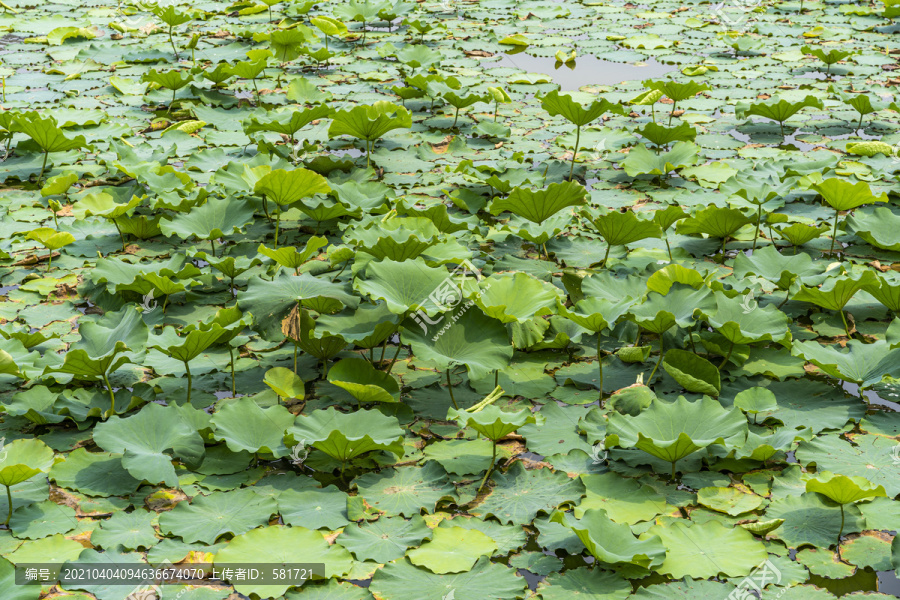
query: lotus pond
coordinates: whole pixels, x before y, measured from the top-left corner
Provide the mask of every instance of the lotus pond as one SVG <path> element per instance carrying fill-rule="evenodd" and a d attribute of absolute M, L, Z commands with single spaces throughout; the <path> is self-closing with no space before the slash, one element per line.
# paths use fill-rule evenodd
<path fill-rule="evenodd" d="M 0 1 L 0 405 L 0 599 L 5 600 L 258 600 L 714 599 L 813 600 L 898 597 L 900 560 L 900 225 L 897 0 L 752 2 L 433 0 L 250 0 L 144 4 L 103 0 Z M 198 565 L 201 577 L 166 586 L 26 575 L 35 565 L 114 569 Z M 211 567 L 248 564 L 317 566 L 308 582 L 212 577 Z"/>

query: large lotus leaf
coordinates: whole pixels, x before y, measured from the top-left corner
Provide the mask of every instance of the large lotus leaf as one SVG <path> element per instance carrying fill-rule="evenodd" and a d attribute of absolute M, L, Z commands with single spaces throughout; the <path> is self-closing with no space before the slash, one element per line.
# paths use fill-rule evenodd
<path fill-rule="evenodd" d="M 472 569 L 464 573 L 436 574 L 415 566 L 405 559 L 392 562 L 377 571 L 373 577 L 370 589 L 381 600 L 483 600 L 487 598 L 499 600 L 512 600 L 523 597 L 526 589 L 526 581 L 521 577 L 517 576 L 515 570 L 499 564 L 491 562 L 486 558 L 480 558 Z"/>
<path fill-rule="evenodd" d="M 527 423 L 535 423 L 535 418 L 527 408 L 514 412 L 504 411 L 495 405 L 490 405 L 474 413 L 466 410 L 449 409 L 447 416 L 448 420 L 455 420 L 463 427 L 470 427 L 491 440 L 496 441 L 513 432 Z"/>
<path fill-rule="evenodd" d="M 292 444 L 298 442 L 315 447 L 335 459 L 344 462 L 371 451 L 380 450 L 391 452 L 399 456 L 403 455 L 403 432 L 396 417 L 387 416 L 377 410 L 358 410 L 352 413 L 343 413 L 332 407 L 327 409 L 314 411 L 311 415 L 300 415 L 289 431 L 289 438 Z"/>
<path fill-rule="evenodd" d="M 804 99 L 798 102 L 792 102 L 782 98 L 771 98 L 762 102 L 753 103 L 743 102 L 738 102 L 735 108 L 736 117 L 740 119 L 750 116 L 759 116 L 782 123 L 806 107 L 824 108 L 822 101 L 811 95 L 807 95 Z"/>
<path fill-rule="evenodd" d="M 678 141 L 684 141 L 693 142 L 697 134 L 697 130 L 687 123 L 682 123 L 675 127 L 667 127 L 651 122 L 636 130 L 636 132 L 657 146 L 662 147 Z"/>
<path fill-rule="evenodd" d="M 691 142 L 683 142 L 675 143 L 671 150 L 659 154 L 655 153 L 642 144 L 638 144 L 629 152 L 622 165 L 626 173 L 631 177 L 636 177 L 640 175 L 650 175 L 663 176 L 674 170 L 693 165 L 698 162 L 699 147 Z"/>
<path fill-rule="evenodd" d="M 383 517 L 375 521 L 349 525 L 344 529 L 336 541 L 353 553 L 358 560 L 371 560 L 384 564 L 403 556 L 408 548 L 418 546 L 423 540 L 431 538 L 433 533 L 420 515 L 416 514 L 408 520 L 401 517 Z"/>
<path fill-rule="evenodd" d="M 782 540 L 789 548 L 797 548 L 804 545 L 812 545 L 825 549 L 834 544 L 839 534 L 843 520 L 843 533 L 847 534 L 861 531 L 865 525 L 865 521 L 856 506 L 845 506 L 843 519 L 840 508 L 821 496 L 811 493 L 803 493 L 776 500 L 766 509 L 766 517 L 770 519 L 783 519 L 784 523 L 768 535 Z"/>
<path fill-rule="evenodd" d="M 570 289 L 570 295 L 573 301 L 579 301 L 584 298 L 597 297 L 604 298 L 614 303 L 618 303 L 625 298 L 640 299 L 647 293 L 647 280 L 641 277 L 633 276 L 617 276 L 607 270 L 589 275 L 580 281 L 581 294 L 573 295 Z"/>
<path fill-rule="evenodd" d="M 147 347 L 155 349 L 177 360 L 184 362 L 189 362 L 198 356 L 211 346 L 217 342 L 224 332 L 223 327 L 213 323 L 210 327 L 202 329 L 195 329 L 188 331 L 184 336 L 179 336 L 175 328 L 170 326 L 164 328 L 161 334 L 149 336 Z"/>
<path fill-rule="evenodd" d="M 46 472 L 53 465 L 54 457 L 53 450 L 43 442 L 36 439 L 19 439 L 3 446 L 0 455 L 0 485 L 11 486 L 21 483 L 42 472 Z"/>
<path fill-rule="evenodd" d="M 575 502 L 583 496 L 585 487 L 579 480 L 569 478 L 565 473 L 559 472 L 553 473 L 547 468 L 526 470 L 521 462 L 516 461 L 505 473 L 495 473 L 492 477 L 493 485 L 488 496 L 476 507 L 468 511 L 473 514 L 485 516 L 492 515 L 503 523 L 531 523 L 539 512 L 551 513 L 562 505 Z"/>
<path fill-rule="evenodd" d="M 267 566 L 318 563 L 325 563 L 324 579 L 346 575 L 350 571 L 353 560 L 349 552 L 338 544 L 330 545 L 321 534 L 303 527 L 275 526 L 258 528 L 234 537 L 226 546 L 217 552 L 213 560 L 214 564 L 222 566 L 248 564 L 258 564 L 263 558 Z M 234 589 L 244 595 L 256 594 L 263 598 L 281 597 L 290 586 L 288 583 L 272 584 L 269 585 L 251 582 L 235 582 Z M 313 579 L 321 578 L 315 575 Z"/>
<path fill-rule="evenodd" d="M 713 510 L 735 516 L 757 509 L 765 501 L 762 497 L 731 487 L 705 487 L 698 490 L 697 495 L 698 503 Z"/>
<path fill-rule="evenodd" d="M 428 266 L 422 258 L 409 261 L 395 261 L 387 259 L 377 262 L 370 263 L 366 270 L 366 279 L 357 278 L 354 283 L 354 288 L 359 292 L 367 295 L 374 300 L 383 300 L 392 313 L 400 315 L 417 310 L 422 310 L 430 316 L 445 309 L 445 295 L 442 288 L 450 286 L 458 297 L 453 299 L 458 303 L 462 299 L 461 292 L 446 269 L 442 267 L 438 268 Z"/>
<path fill-rule="evenodd" d="M 584 600 L 623 600 L 630 595 L 632 584 L 619 574 L 586 567 L 566 570 L 564 573 L 554 572 L 538 584 L 537 591 L 543 600 L 567 600 L 574 597 Z"/>
<path fill-rule="evenodd" d="M 541 281 L 534 276 L 524 273 L 492 275 L 480 281 L 481 291 L 475 298 L 475 302 L 484 312 L 488 316 L 504 323 L 524 323 L 537 316 L 542 316 L 553 313 L 553 309 L 563 298 L 563 294 L 555 285 Z"/>
<path fill-rule="evenodd" d="M 863 270 L 856 273 L 830 277 L 819 288 L 802 286 L 798 292 L 792 297 L 796 301 L 803 301 L 812 303 L 827 309 L 839 311 L 847 304 L 855 293 L 867 286 L 877 283 L 877 278 L 871 270 Z"/>
<path fill-rule="evenodd" d="M 104 192 L 96 192 L 86 195 L 73 205 L 72 214 L 78 219 L 83 219 L 92 216 L 100 216 L 110 219 L 115 219 L 124 215 L 131 211 L 142 203 L 144 197 L 133 196 L 129 202 L 120 204 L 116 202 L 113 196 Z"/>
<path fill-rule="evenodd" d="M 268 386 L 281 398 L 302 399 L 305 397 L 305 382 L 295 373 L 291 370 L 284 367 L 274 367 L 266 372 L 263 381 Z"/>
<path fill-rule="evenodd" d="M 659 400 L 653 402 L 650 407 L 635 417 L 610 412 L 606 441 L 606 447 L 619 446 L 625 448 L 637 448 L 663 460 L 674 463 L 698 450 L 714 444 L 724 444 L 732 442 L 745 435 L 747 430 L 747 421 L 738 408 L 727 410 L 718 402 L 706 396 L 692 403 L 680 396 L 675 402 L 670 403 Z"/>
<path fill-rule="evenodd" d="M 864 286 L 863 289 L 879 301 L 883 305 L 894 313 L 900 313 L 900 274 L 893 271 L 887 271 L 889 272 L 876 274 L 876 282 Z"/>
<path fill-rule="evenodd" d="M 326 105 L 320 104 L 315 106 L 301 110 L 295 110 L 291 109 L 268 113 L 263 120 L 259 116 L 253 115 L 244 127 L 244 131 L 247 135 L 260 131 L 270 131 L 290 136 L 292 139 L 296 132 L 314 120 L 326 118 L 331 114 L 331 109 Z"/>
<path fill-rule="evenodd" d="M 796 452 L 796 456 L 801 465 L 815 464 L 817 471 L 828 471 L 845 475 L 861 477 L 878 486 L 883 486 L 889 497 L 893 497 L 900 493 L 900 463 L 895 458 L 896 441 L 881 436 L 869 435 L 854 437 L 855 446 L 835 435 L 823 435 L 808 441 L 802 442 Z"/>
<path fill-rule="evenodd" d="M 166 534 L 178 536 L 188 543 L 197 542 L 212 544 L 221 536 L 227 534 L 238 535 L 267 524 L 272 514 L 278 512 L 275 500 L 272 496 L 262 496 L 246 488 L 224 492 L 214 492 L 208 496 L 197 495 L 189 502 L 180 502 L 170 511 L 164 512 L 160 517 L 160 530 Z"/>
<path fill-rule="evenodd" d="M 422 508 L 431 513 L 442 499 L 456 500 L 456 489 L 444 470 L 432 461 L 422 467 L 401 467 L 386 469 L 378 473 L 373 472 L 367 473 L 355 479 L 353 483 L 356 487 L 360 496 L 365 499 L 366 503 L 389 516 L 403 515 L 410 517 L 421 514 Z"/>
<path fill-rule="evenodd" d="M 602 98 L 585 107 L 576 101 L 569 94 L 562 94 L 554 90 L 544 95 L 541 99 L 542 108 L 552 116 L 561 115 L 568 121 L 579 127 L 589 124 L 607 112 L 613 112 L 624 116 L 624 110 L 622 106 L 608 101 Z"/>
<path fill-rule="evenodd" d="M 558 303 L 557 308 L 559 315 L 565 317 L 580 326 L 592 332 L 599 332 L 614 325 L 628 310 L 634 303 L 634 299 L 627 297 L 615 302 L 604 297 L 590 296 L 578 301 L 570 310 L 562 302 Z"/>
<path fill-rule="evenodd" d="M 162 482 L 169 486 L 178 486 L 178 480 L 171 461 L 173 456 L 185 460 L 188 464 L 199 465 L 204 455 L 203 440 L 195 427 L 189 423 L 177 406 L 164 406 L 151 403 L 143 407 L 139 413 L 127 418 L 112 416 L 106 422 L 100 423 L 94 429 L 93 438 L 97 445 L 109 452 L 123 453 L 122 464 L 129 473 L 138 480 L 146 480 L 154 484 Z"/>
<path fill-rule="evenodd" d="M 749 310 L 742 297 L 729 298 L 722 294 L 716 294 L 716 310 L 712 312 L 701 311 L 703 318 L 717 331 L 734 344 L 748 344 L 761 341 L 773 341 L 787 347 L 790 347 L 791 337 L 790 328 L 791 320 L 787 315 L 771 305 L 763 307 L 756 306 Z"/>
<path fill-rule="evenodd" d="M 590 509 L 585 511 L 580 519 L 575 519 L 570 515 L 557 511 L 551 516 L 551 522 L 559 523 L 573 531 L 593 556 L 600 562 L 610 564 L 632 564 L 645 568 L 655 568 L 662 564 L 665 557 L 666 551 L 658 535 L 646 535 L 636 539 L 628 525 L 613 522 L 603 509 Z"/>
<path fill-rule="evenodd" d="M 474 440 L 447 440 L 435 442 L 427 445 L 424 450 L 425 460 L 438 462 L 448 473 L 459 475 L 473 475 L 484 472 L 492 462 L 493 444 L 490 440 L 478 438 Z M 511 457 L 510 451 L 501 445 L 496 447 L 498 460 L 503 460 Z"/>
<path fill-rule="evenodd" d="M 412 120 L 411 113 L 406 109 L 386 101 L 378 101 L 371 105 L 358 105 L 349 110 L 342 110 L 334 113 L 332 122 L 328 130 L 328 135 L 333 138 L 342 135 L 347 135 L 371 142 L 380 138 L 391 130 L 412 127 Z"/>
<path fill-rule="evenodd" d="M 37 540 L 25 542 L 14 551 L 6 556 L 10 562 L 17 565 L 25 563 L 61 565 L 69 561 L 75 561 L 86 548 L 77 541 L 65 538 L 61 533 Z"/>
<path fill-rule="evenodd" d="M 14 120 L 15 130 L 28 136 L 45 152 L 63 152 L 88 146 L 85 137 L 80 135 L 71 139 L 66 137 L 55 118 L 49 116 L 45 118 L 36 112 L 20 113 Z"/>
<path fill-rule="evenodd" d="M 719 370 L 709 361 L 691 352 L 678 349 L 672 349 L 667 352 L 662 362 L 663 368 L 671 376 L 687 391 L 706 394 L 713 396 L 718 396 L 721 390 L 721 380 Z"/>
<path fill-rule="evenodd" d="M 643 218 L 633 211 L 610 211 L 595 218 L 588 213 L 583 213 L 590 221 L 593 226 L 606 242 L 610 246 L 628 245 L 647 238 L 659 238 L 662 234 L 662 230 L 654 219 Z"/>
<path fill-rule="evenodd" d="M 900 217 L 887 208 L 883 207 L 876 207 L 872 210 L 858 211 L 846 219 L 848 230 L 874 246 L 885 250 L 900 251 Z"/>
<path fill-rule="evenodd" d="M 465 307 L 462 315 L 454 315 L 452 322 L 446 324 L 446 328 L 436 335 L 430 332 L 421 332 L 408 321 L 404 324 L 402 331 L 402 340 L 409 344 L 418 359 L 435 363 L 442 370 L 458 365 L 465 365 L 471 379 L 481 379 L 491 372 L 505 368 L 512 358 L 513 350 L 506 327 L 501 322 L 487 316 L 476 307 Z"/>
<path fill-rule="evenodd" d="M 339 336 L 348 342 L 352 343 L 361 348 L 373 348 L 381 344 L 396 330 L 399 324 L 399 317 L 389 309 L 386 303 L 372 304 L 365 303 L 354 309 L 346 309 L 340 313 L 332 315 L 323 315 L 316 321 L 316 328 L 329 334 Z"/>
<path fill-rule="evenodd" d="M 495 215 L 508 211 L 534 223 L 540 224 L 563 209 L 568 207 L 584 205 L 587 191 L 582 185 L 573 182 L 551 183 L 547 188 L 535 191 L 527 188 L 517 187 L 505 198 L 495 200 L 491 205 L 491 213 Z"/>
<path fill-rule="evenodd" d="M 331 189 L 324 177 L 312 171 L 303 168 L 291 170 L 277 169 L 270 172 L 257 181 L 254 187 L 255 194 L 264 196 L 281 206 L 287 206 L 304 198 L 311 197 L 315 195 L 328 193 Z"/>
<path fill-rule="evenodd" d="M 696 234 L 706 234 L 710 236 L 724 239 L 730 237 L 742 227 L 752 221 L 739 210 L 734 208 L 725 208 L 711 205 L 700 210 L 691 217 L 680 221 L 676 227 L 678 233 L 687 235 Z"/>
<path fill-rule="evenodd" d="M 845 349 L 840 349 L 835 345 L 823 345 L 816 341 L 795 342 L 792 353 L 815 365 L 833 377 L 858 384 L 865 388 L 881 382 L 884 377 L 900 377 L 900 349 L 891 349 L 888 343 L 882 340 L 869 344 L 856 340 L 849 340 Z"/>
<path fill-rule="evenodd" d="M 785 255 L 778 252 L 774 246 L 767 246 L 753 252 L 750 256 L 740 252 L 736 257 L 733 266 L 733 273 L 736 278 L 744 278 L 751 274 L 767 280 L 775 284 L 781 289 L 787 290 L 796 279 L 808 284 L 816 285 L 824 279 L 823 273 L 825 268 L 823 264 L 814 263 L 808 254 Z"/>
<path fill-rule="evenodd" d="M 148 335 L 148 329 L 142 318 L 139 307 L 127 306 L 116 312 L 109 312 L 95 321 L 86 321 L 78 323 L 81 340 L 72 345 L 64 357 L 64 364 L 54 367 L 47 367 L 46 372 L 50 373 L 55 372 L 71 374 L 77 377 L 92 379 L 101 377 L 132 360 L 124 352 L 128 350 L 142 350 Z"/>
<path fill-rule="evenodd" d="M 877 497 L 886 497 L 887 495 L 883 486 L 876 486 L 863 477 L 849 477 L 824 471 L 819 471 L 814 479 L 807 481 L 806 486 L 806 491 L 819 493 L 842 505 L 870 499 Z"/>
<path fill-rule="evenodd" d="M 612 472 L 589 474 L 580 476 L 586 487 L 586 497 L 575 507 L 574 516 L 580 518 L 585 511 L 593 509 L 602 509 L 610 519 L 618 523 L 633 525 L 641 521 L 649 521 L 667 511 L 666 499 L 649 486 L 643 485 L 636 480 L 620 476 Z"/>
<path fill-rule="evenodd" d="M 220 407 L 211 419 L 216 428 L 214 435 L 216 439 L 225 441 L 229 449 L 234 452 L 246 451 L 252 453 L 266 453 L 278 458 L 289 455 L 290 451 L 283 443 L 285 432 L 292 426 L 294 417 L 284 406 L 278 405 L 263 408 L 249 397 L 245 396 Z"/>
<path fill-rule="evenodd" d="M 98 452 L 88 452 L 83 448 L 78 448 L 66 455 L 66 460 L 53 466 L 49 472 L 49 476 L 58 486 L 78 491 L 89 496 L 104 496 L 129 495 L 139 487 L 141 480 L 133 478 L 122 465 L 122 455 Z"/>
<path fill-rule="evenodd" d="M 838 178 L 828 178 L 818 184 L 813 185 L 812 189 L 816 190 L 831 207 L 838 211 L 848 211 L 868 203 L 881 202 L 888 202 L 888 193 L 882 193 L 879 197 L 873 194 L 868 183 L 861 181 L 854 184 L 846 180 Z"/>
<path fill-rule="evenodd" d="M 347 391 L 362 404 L 377 402 L 395 403 L 399 401 L 400 389 L 396 379 L 388 373 L 378 370 L 367 360 L 360 358 L 345 358 L 329 369 L 327 378 L 329 382 Z"/>
<path fill-rule="evenodd" d="M 145 549 L 155 545 L 159 542 L 153 527 L 153 522 L 156 517 L 155 513 L 143 510 L 136 510 L 130 513 L 118 512 L 113 514 L 109 519 L 102 522 L 99 528 L 91 534 L 91 543 L 95 546 L 99 546 L 107 550 L 113 550 L 119 548 L 126 550 Z"/>
<path fill-rule="evenodd" d="M 238 297 L 238 306 L 243 310 L 250 310 L 255 316 L 258 323 L 262 324 L 264 334 L 278 336 L 281 332 L 281 323 L 285 316 L 301 302 L 322 299 L 334 300 L 352 308 L 358 305 L 359 299 L 347 292 L 343 286 L 309 274 L 293 275 L 282 273 L 271 282 L 257 277 L 251 280 L 246 291 Z"/>
<path fill-rule="evenodd" d="M 768 554 L 763 543 L 755 539 L 751 533 L 740 527 L 729 527 L 717 521 L 709 521 L 705 523 L 678 521 L 670 523 L 655 525 L 646 533 L 656 535 L 661 539 L 666 551 L 665 562 L 656 570 L 677 579 L 687 576 L 702 579 L 723 575 L 733 577 L 747 576 L 767 558 Z"/>
<path fill-rule="evenodd" d="M 655 292 L 650 292 L 643 303 L 630 307 L 627 313 L 629 319 L 637 323 L 643 328 L 654 333 L 661 334 L 674 326 L 687 328 L 693 325 L 695 321 L 693 317 L 695 310 L 711 310 L 715 303 L 712 292 L 705 286 L 695 289 L 690 286 L 676 283 L 665 296 Z"/>
<path fill-rule="evenodd" d="M 333 486 L 329 486 L 323 489 L 316 488 L 299 490 L 289 489 L 280 494 L 278 498 L 278 507 L 284 523 L 290 525 L 301 525 L 311 529 L 321 529 L 336 530 L 347 525 L 349 521 L 347 513 L 348 495 Z"/>
<path fill-rule="evenodd" d="M 28 586 L 20 585 L 16 585 L 15 568 L 12 563 L 4 558 L 0 558 L 0 589 L 6 590 L 4 600 L 39 600 L 42 591 L 40 585 L 34 585 Z"/>
<path fill-rule="evenodd" d="M 167 236 L 176 236 L 186 240 L 194 237 L 204 240 L 213 240 L 225 237 L 239 232 L 246 226 L 253 222 L 255 210 L 247 201 L 232 197 L 226 198 L 211 198 L 201 206 L 192 208 L 190 212 L 178 214 L 174 218 L 161 220 L 159 224 L 161 231 Z"/>
<path fill-rule="evenodd" d="M 418 548 L 407 552 L 407 556 L 413 564 L 424 567 L 437 574 L 457 573 L 471 570 L 478 558 L 485 556 L 489 557 L 498 549 L 495 541 L 477 529 L 468 529 L 460 527 L 439 527 L 434 530 L 433 537 Z"/>

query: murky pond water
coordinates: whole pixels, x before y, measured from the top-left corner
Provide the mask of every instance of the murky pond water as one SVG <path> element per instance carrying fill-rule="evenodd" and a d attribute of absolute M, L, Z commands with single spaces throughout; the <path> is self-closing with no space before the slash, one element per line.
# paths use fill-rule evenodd
<path fill-rule="evenodd" d="M 561 65 L 556 69 L 557 62 L 554 57 L 537 57 L 524 52 L 513 55 L 502 54 L 499 62 L 492 65 L 516 68 L 529 72 L 544 73 L 552 78 L 553 83 L 558 84 L 563 91 L 574 90 L 587 85 L 613 85 L 626 81 L 660 77 L 677 69 L 676 65 L 668 65 L 651 59 L 640 63 L 622 63 L 604 60 L 588 55 L 580 56 L 576 59 L 574 69 Z"/>

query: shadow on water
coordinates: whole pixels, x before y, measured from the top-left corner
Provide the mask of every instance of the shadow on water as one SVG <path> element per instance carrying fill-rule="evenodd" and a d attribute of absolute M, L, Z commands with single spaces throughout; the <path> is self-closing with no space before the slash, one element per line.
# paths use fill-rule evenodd
<path fill-rule="evenodd" d="M 563 64 L 556 70 L 557 60 L 553 57 L 535 57 L 523 52 L 513 55 L 502 53 L 499 62 L 487 66 L 498 66 L 522 69 L 527 72 L 545 73 L 565 91 L 576 90 L 585 85 L 613 85 L 628 81 L 640 80 L 657 77 L 676 70 L 678 66 L 665 64 L 652 59 L 636 64 L 607 61 L 588 55 L 578 56 L 573 70 Z"/>

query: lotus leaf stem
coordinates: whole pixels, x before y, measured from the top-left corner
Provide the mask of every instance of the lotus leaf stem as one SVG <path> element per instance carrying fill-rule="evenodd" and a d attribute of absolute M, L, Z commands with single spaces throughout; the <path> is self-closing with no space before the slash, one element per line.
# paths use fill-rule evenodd
<path fill-rule="evenodd" d="M 485 484 L 489 477 L 492 473 L 495 465 L 496 460 L 497 442 L 496 440 L 492 440 L 492 456 L 490 465 L 476 493 L 476 497 L 480 493 Z"/>
<path fill-rule="evenodd" d="M 188 361 L 183 361 L 186 371 L 188 382 L 187 396 L 186 403 L 190 405 L 191 399 L 192 379 L 192 375 L 190 370 Z"/>
<path fill-rule="evenodd" d="M 458 411 L 459 407 L 454 397 L 452 383 L 450 377 L 450 368 L 448 367 L 446 371 L 448 389 L 453 406 L 455 407 Z"/>
<path fill-rule="evenodd" d="M 664 352 L 664 333 L 659 336 L 660 343 L 659 356 L 655 366 L 650 375 L 648 379 L 648 384 L 651 382 L 660 365 L 663 358 Z"/>
<path fill-rule="evenodd" d="M 13 505 L 10 486 L 5 485 L 8 503 L 8 513 L 4 525 L 8 526 L 11 519 L 12 514 L 13 510 Z"/>
<path fill-rule="evenodd" d="M 108 378 L 108 373 L 103 373 L 103 379 L 108 391 L 110 397 L 111 405 L 110 411 L 112 415 L 116 415 L 115 406 L 115 396 L 111 385 Z"/>
<path fill-rule="evenodd" d="M 718 370 L 721 370 L 727 363 L 731 356 L 735 346 L 735 342 L 733 340 L 729 349 L 729 350 L 724 358 L 718 367 Z"/>

